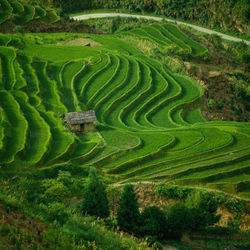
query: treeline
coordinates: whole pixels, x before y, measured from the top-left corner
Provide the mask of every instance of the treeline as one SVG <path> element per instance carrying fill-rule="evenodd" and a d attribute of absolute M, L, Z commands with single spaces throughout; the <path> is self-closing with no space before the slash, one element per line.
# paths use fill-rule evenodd
<path fill-rule="evenodd" d="M 93 1 L 85 0 L 76 1 L 72 0 L 52 0 L 56 5 L 61 7 L 64 12 L 66 13 L 96 8 L 119 8 L 128 10 L 141 12 L 145 11 L 150 12 L 155 12 L 155 14 L 160 14 L 179 19 L 194 21 L 213 27 L 220 27 L 226 29 L 235 29 L 241 32 L 247 32 L 247 24 L 250 17 L 250 4 L 248 0 L 213 0 L 209 1 L 205 0 L 91 0 Z"/>
<path fill-rule="evenodd" d="M 174 198 L 180 200 L 172 205 L 165 206 L 163 210 L 155 206 L 149 206 L 140 212 L 138 200 L 133 185 L 129 184 L 124 185 L 122 193 L 118 187 L 114 186 L 109 186 L 107 191 L 105 185 L 99 177 L 96 168 L 90 168 L 89 174 L 89 178 L 84 190 L 84 197 L 78 206 L 78 212 L 83 215 L 89 215 L 104 219 L 106 226 L 113 228 L 117 228 L 140 237 L 146 237 L 148 242 L 151 244 L 171 239 L 181 239 L 184 234 L 196 232 L 205 233 L 209 232 L 224 235 L 228 235 L 232 233 L 238 232 L 238 227 L 233 226 L 225 227 L 214 226 L 215 223 L 219 222 L 221 215 L 217 215 L 218 206 L 224 197 L 207 192 L 190 188 L 168 186 L 164 184 L 158 186 L 156 192 L 168 198 Z M 238 220 L 244 210 L 244 203 L 235 203 L 229 202 L 229 207 L 237 212 Z M 110 209 L 117 211 L 113 215 L 117 214 L 117 217 L 110 217 Z M 63 219 L 67 218 L 64 215 Z"/>

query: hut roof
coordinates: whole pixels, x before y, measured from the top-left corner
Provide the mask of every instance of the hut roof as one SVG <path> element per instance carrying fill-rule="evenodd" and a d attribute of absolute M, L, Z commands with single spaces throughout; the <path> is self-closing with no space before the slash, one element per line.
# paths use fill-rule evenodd
<path fill-rule="evenodd" d="M 88 111 L 73 112 L 67 113 L 66 112 L 65 116 L 67 123 L 72 124 L 78 124 L 91 123 L 97 121 L 96 115 L 94 110 L 90 110 Z"/>

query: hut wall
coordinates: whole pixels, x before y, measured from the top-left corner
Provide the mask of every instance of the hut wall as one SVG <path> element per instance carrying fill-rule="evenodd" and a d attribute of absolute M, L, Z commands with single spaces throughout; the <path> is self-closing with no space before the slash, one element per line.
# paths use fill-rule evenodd
<path fill-rule="evenodd" d="M 84 131 L 85 133 L 90 132 L 94 132 L 95 130 L 94 124 L 92 123 L 87 123 L 85 124 L 84 125 Z"/>
<path fill-rule="evenodd" d="M 75 125 L 71 124 L 67 124 L 67 125 L 72 132 L 80 132 L 81 130 L 81 125 L 79 124 L 73 124 Z"/>

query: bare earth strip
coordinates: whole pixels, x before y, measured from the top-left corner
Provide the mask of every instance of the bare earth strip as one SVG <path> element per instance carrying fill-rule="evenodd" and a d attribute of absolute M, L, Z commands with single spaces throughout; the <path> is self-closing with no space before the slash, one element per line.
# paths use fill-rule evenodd
<path fill-rule="evenodd" d="M 163 19 L 169 22 L 175 23 L 179 25 L 185 25 L 190 27 L 201 32 L 203 32 L 209 34 L 216 34 L 226 40 L 238 42 L 245 42 L 249 47 L 250 43 L 250 42 L 242 39 L 237 38 L 218 32 L 205 28 L 183 22 L 165 18 L 149 16 L 140 15 L 136 15 L 119 13 L 104 13 L 102 14 L 88 14 L 77 16 L 71 17 L 75 20 L 85 20 L 93 18 L 99 18 L 114 17 L 118 16 L 123 17 L 127 17 L 142 18 L 151 20 L 162 21 Z"/>

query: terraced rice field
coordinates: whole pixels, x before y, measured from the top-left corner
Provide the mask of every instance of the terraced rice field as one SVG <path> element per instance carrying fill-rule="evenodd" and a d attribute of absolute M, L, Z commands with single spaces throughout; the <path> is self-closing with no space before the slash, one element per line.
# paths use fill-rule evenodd
<path fill-rule="evenodd" d="M 29 22 L 35 19 L 40 19 L 44 21 L 44 22 L 51 23 L 58 21 L 61 18 L 59 18 L 54 10 L 49 10 L 44 9 L 38 5 L 34 5 L 32 2 L 32 5 L 21 0 L 0 0 L 0 24 L 1 24 L 10 19 L 17 25 L 21 25 Z"/>
<path fill-rule="evenodd" d="M 102 169 L 106 175 L 114 176 L 119 182 L 138 181 L 160 181 L 216 188 L 248 197 L 250 181 L 250 124 L 231 122 L 208 122 L 201 116 L 200 101 L 203 95 L 203 88 L 191 78 L 173 73 L 158 62 L 140 53 L 130 40 L 134 38 L 149 41 L 160 46 L 168 46 L 172 44 L 188 50 L 196 57 L 208 52 L 207 49 L 188 37 L 172 24 L 155 24 L 143 28 L 121 33 L 116 36 L 87 35 L 104 45 L 98 48 L 84 47 L 28 44 L 22 52 L 8 45 L 13 37 L 1 35 L 0 40 L 6 42 L 0 48 L 0 163 L 4 168 L 9 169 L 19 164 L 28 166 L 31 168 L 50 167 L 56 164 L 66 164 L 70 161 L 79 162 L 83 167 L 94 166 Z M 65 125 L 63 117 L 66 112 L 94 109 L 98 119 L 96 126 L 97 132 L 78 137 L 69 131 Z"/>

